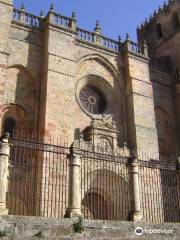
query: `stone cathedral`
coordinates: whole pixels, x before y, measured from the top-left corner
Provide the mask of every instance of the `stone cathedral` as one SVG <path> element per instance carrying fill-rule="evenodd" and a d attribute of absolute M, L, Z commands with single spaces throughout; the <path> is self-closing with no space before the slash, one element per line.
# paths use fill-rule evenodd
<path fill-rule="evenodd" d="M 75 135 L 78 129 L 85 140 L 95 137 L 97 142 L 103 140 L 105 145 L 122 147 L 125 143 L 129 148 L 133 147 L 142 152 L 148 152 L 156 154 L 173 154 L 179 152 L 180 148 L 180 9 L 180 0 L 171 0 L 152 14 L 137 30 L 138 43 L 132 42 L 129 35 L 123 42 L 120 38 L 116 41 L 103 35 L 99 22 L 97 20 L 95 28 L 92 32 L 79 28 L 74 11 L 71 17 L 67 17 L 55 12 L 53 5 L 46 16 L 42 13 L 38 17 L 28 13 L 23 5 L 20 10 L 14 9 L 12 0 L 0 0 L 0 127 L 1 135 L 7 130 L 11 135 L 14 129 L 20 129 L 36 133 L 42 142 L 47 137 L 64 139 L 70 145 L 73 141 Z M 93 123 L 96 134 L 91 133 Z M 107 139 L 101 138 L 106 135 Z"/>
<path fill-rule="evenodd" d="M 139 225 L 139 221 L 147 223 L 147 229 L 153 228 L 171 228 L 178 240 L 179 225 L 173 225 L 180 221 L 180 61 L 180 0 L 172 0 L 165 3 L 137 28 L 137 43 L 132 41 L 128 33 L 125 39 L 114 40 L 104 35 L 98 20 L 91 32 L 79 27 L 75 11 L 68 17 L 56 12 L 52 4 L 47 14 L 41 12 L 39 17 L 27 12 L 23 4 L 20 9 L 14 8 L 12 0 L 0 0 L 0 142 L 0 239 L 6 232 L 11 239 L 17 235 L 27 235 L 29 239 L 35 239 L 43 236 L 47 239 L 56 239 L 52 236 L 57 235 L 59 239 L 81 239 L 71 237 L 72 231 L 80 229 L 83 237 L 87 231 L 92 231 L 87 239 L 106 239 L 110 236 L 120 239 L 124 236 L 133 236 L 135 229 L 145 225 Z M 171 239 L 160 235 L 152 235 L 152 239 Z M 93 220 L 92 225 L 82 226 L 84 220 Z M 75 223 L 76 229 L 72 223 L 73 219 L 79 217 L 79 222 Z M 120 221 L 124 221 L 125 231 L 122 231 Z M 63 234 L 70 234 L 68 238 L 59 238 Z M 67 232 L 66 223 L 71 230 Z M 155 223 L 164 223 L 155 227 Z M 102 220 L 107 220 L 109 225 Z"/>

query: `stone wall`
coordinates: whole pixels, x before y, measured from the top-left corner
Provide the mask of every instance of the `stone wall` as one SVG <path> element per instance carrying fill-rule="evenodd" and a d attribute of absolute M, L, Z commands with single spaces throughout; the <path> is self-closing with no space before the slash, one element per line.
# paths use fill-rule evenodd
<path fill-rule="evenodd" d="M 128 133 L 128 137 L 131 141 L 131 144 L 137 147 L 138 151 L 142 153 L 143 152 L 149 152 L 149 154 L 157 154 L 159 150 L 158 149 L 157 132 L 155 122 L 154 106 L 153 97 L 153 92 L 152 85 L 150 81 L 150 76 L 148 64 L 148 59 L 140 59 L 130 54 L 126 56 L 126 91 L 127 111 Z"/>
<path fill-rule="evenodd" d="M 153 89 L 154 104 L 155 110 L 156 125 L 158 134 L 158 142 L 161 153 L 167 153 L 171 154 L 177 151 L 177 147 L 176 122 L 175 107 L 173 103 L 174 101 L 174 95 L 173 90 L 171 84 L 172 79 L 170 74 L 164 72 L 163 74 L 162 72 L 155 69 L 151 68 L 150 75 L 151 80 Z"/>
<path fill-rule="evenodd" d="M 179 95 L 175 88 L 180 76 L 180 59 L 179 55 L 180 47 L 179 43 L 180 35 L 180 4 L 179 0 L 173 0 L 166 3 L 151 15 L 150 19 L 145 21 L 138 29 L 138 38 L 139 42 L 146 40 L 147 44 L 149 48 L 149 52 L 151 59 L 155 59 L 160 62 L 151 68 L 150 72 L 153 85 L 155 107 L 156 117 L 156 123 L 158 134 L 158 139 L 160 150 L 163 154 L 168 152 L 169 153 L 177 152 L 180 149 L 178 140 L 180 131 L 179 123 L 180 121 L 179 113 L 180 111 L 178 101 L 179 103 Z M 164 121 L 162 118 L 166 119 L 165 118 L 165 114 L 167 119 Z M 163 114 L 159 113 L 161 111 L 165 112 Z M 161 114 L 160 120 L 158 119 Z M 167 123 L 165 125 L 163 121 Z"/>
<path fill-rule="evenodd" d="M 154 75 L 155 68 L 149 68 L 149 58 L 141 52 L 126 48 L 127 40 L 123 43 L 109 40 L 97 32 L 86 33 L 95 40 L 90 42 L 77 36 L 77 30 L 74 25 L 63 27 L 54 23 L 52 19 L 56 16 L 52 9 L 44 19 L 36 17 L 40 26 L 32 26 L 24 20 L 26 12 L 24 9 L 13 13 L 21 17 L 12 20 L 13 7 L 11 1 L 1 1 L 1 24 L 6 27 L 0 32 L 1 42 L 0 61 L 1 73 L 0 106 L 0 126 L 2 134 L 4 121 L 8 117 L 13 117 L 17 123 L 17 128 L 29 129 L 39 134 L 39 138 L 43 141 L 45 137 L 60 138 L 71 144 L 74 138 L 74 131 L 78 128 L 82 131 L 88 127 L 93 117 L 100 117 L 86 113 L 79 102 L 79 91 L 83 84 L 92 84 L 101 89 L 107 97 L 108 105 L 105 115 L 112 114 L 117 127 L 118 146 L 123 146 L 125 141 L 130 146 L 137 147 L 139 152 L 158 152 L 165 129 L 160 127 L 157 123 L 157 113 L 155 119 L 154 107 L 161 105 L 167 109 L 170 126 L 171 143 L 165 143 L 165 148 L 169 148 L 173 154 L 177 149 L 176 123 L 175 108 L 173 93 L 171 89 L 173 81 L 172 74 L 160 71 Z M 171 56 L 174 63 L 179 63 L 178 54 L 178 31 L 167 40 L 161 43 L 152 57 L 158 57 Z M 162 87 L 158 86 L 158 81 L 165 83 L 164 78 L 169 78 L 169 88 L 163 87 L 163 91 L 168 97 L 161 96 Z M 156 22 L 166 18 L 167 23 L 171 14 L 160 13 L 156 18 Z M 148 27 L 143 27 L 140 37 L 153 34 Z M 103 41 L 109 41 L 110 45 L 115 42 L 117 50 L 102 46 Z M 173 12 L 175 8 L 171 3 L 168 11 Z M 152 89 L 151 80 L 155 81 Z M 73 24 L 77 21 L 69 19 Z M 98 36 L 102 41 L 98 42 Z"/>
<path fill-rule="evenodd" d="M 4 231 L 4 229 L 8 236 L 2 239 L 18 240 L 25 239 L 25 240 L 32 239 L 39 239 L 39 237 L 35 237 L 35 235 L 41 232 L 43 237 L 42 239 L 57 239 L 61 240 L 68 239 L 76 239 L 93 240 L 97 239 L 101 240 L 107 240 L 114 239 L 121 240 L 136 239 L 159 240 L 163 239 L 170 240 L 174 240 L 179 239 L 180 235 L 180 223 L 173 223 L 153 224 L 141 222 L 136 222 L 94 221 L 86 221 L 82 224 L 85 226 L 85 231 L 82 233 L 75 233 L 72 228 L 73 223 L 77 222 L 77 219 L 72 220 L 66 219 L 49 219 L 45 218 L 25 217 L 10 216 L 6 217 L 0 217 L 0 231 Z M 135 233 L 135 229 L 140 226 L 144 231 L 144 235 L 138 236 Z"/>

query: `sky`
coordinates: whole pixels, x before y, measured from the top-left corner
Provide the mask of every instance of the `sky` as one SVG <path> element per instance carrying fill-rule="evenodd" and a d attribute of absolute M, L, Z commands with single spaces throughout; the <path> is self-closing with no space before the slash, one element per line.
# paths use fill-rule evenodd
<path fill-rule="evenodd" d="M 31 13 L 38 16 L 42 9 L 46 14 L 50 8 L 50 4 L 54 4 L 55 12 L 69 17 L 74 10 L 77 16 L 78 24 L 79 27 L 90 31 L 93 31 L 97 19 L 98 21 L 99 19 L 102 30 L 103 35 L 117 40 L 119 35 L 124 39 L 127 32 L 132 40 L 136 41 L 136 30 L 137 26 L 141 24 L 142 21 L 152 13 L 153 13 L 154 9 L 158 9 L 160 5 L 162 6 L 165 0 L 14 0 L 14 5 L 16 8 L 20 8 L 21 4 L 24 3 L 27 12 Z"/>

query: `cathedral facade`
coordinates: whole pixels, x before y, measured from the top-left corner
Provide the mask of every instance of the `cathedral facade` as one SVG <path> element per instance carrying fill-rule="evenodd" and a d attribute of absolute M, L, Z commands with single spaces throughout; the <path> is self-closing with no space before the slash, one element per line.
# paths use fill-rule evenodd
<path fill-rule="evenodd" d="M 137 29 L 138 43 L 132 42 L 127 34 L 126 41 L 110 39 L 104 36 L 98 21 L 93 33 L 78 27 L 75 12 L 69 18 L 55 12 L 52 5 L 47 15 L 35 16 L 26 12 L 24 5 L 20 10 L 14 9 L 12 0 L 0 0 L 0 7 L 0 127 L 1 135 L 7 130 L 11 135 L 14 129 L 20 129 L 32 132 L 38 135 L 38 139 L 42 141 L 47 137 L 64 139 L 70 146 L 74 139 L 74 135 L 79 131 L 86 141 L 94 135 L 90 134 L 92 122 L 98 122 L 96 141 L 101 141 L 103 135 L 107 137 L 102 144 L 121 147 L 126 144 L 128 148 L 134 147 L 140 152 L 148 152 L 156 154 L 173 154 L 179 152 L 180 144 L 180 82 L 180 0 L 171 1 L 163 6 L 156 12 Z M 101 128 L 105 123 L 110 124 L 111 127 Z"/>

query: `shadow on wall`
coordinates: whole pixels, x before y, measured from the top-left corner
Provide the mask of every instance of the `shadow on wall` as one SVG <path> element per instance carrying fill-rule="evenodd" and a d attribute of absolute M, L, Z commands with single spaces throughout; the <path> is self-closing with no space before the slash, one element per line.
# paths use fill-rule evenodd
<path fill-rule="evenodd" d="M 12 132 L 15 127 L 15 133 L 17 137 L 27 140 L 35 140 L 37 139 L 42 142 L 44 141 L 44 135 L 39 132 L 39 112 L 40 79 L 42 68 L 42 64 L 39 58 L 42 58 L 42 46 L 41 39 L 37 40 L 38 33 L 29 32 L 26 38 L 20 41 L 21 35 L 25 36 L 20 32 L 24 30 L 20 30 L 19 35 L 15 45 L 19 51 L 12 49 L 13 59 L 19 60 L 7 69 L 7 76 L 5 88 L 5 108 L 2 116 L 3 120 L 2 127 L 2 131 L 10 131 Z M 12 168 L 10 168 L 8 199 L 8 209 L 11 205 L 10 214 L 35 215 L 40 215 L 40 204 L 36 210 L 35 198 L 41 199 L 41 189 L 34 190 L 34 184 L 42 179 L 42 166 L 43 152 L 37 153 L 37 151 L 26 148 L 22 151 L 15 151 L 15 146 L 11 151 L 11 157 L 10 159 Z M 31 200 L 30 204 L 31 208 L 27 208 L 25 204 Z M 32 179 L 31 184 L 24 180 Z M 42 122 L 44 121 L 44 117 L 42 115 Z"/>
<path fill-rule="evenodd" d="M 7 69 L 7 78 L 5 88 L 5 100 L 6 104 L 2 116 L 2 135 L 6 131 L 12 136 L 14 129 L 23 129 L 27 132 L 33 132 L 35 123 L 34 119 L 35 119 L 34 115 L 35 115 L 34 109 L 35 103 L 34 89 L 32 80 L 25 68 L 21 66 L 13 66 Z"/>
<path fill-rule="evenodd" d="M 37 136 L 39 122 L 39 101 L 40 81 L 42 70 L 42 44 L 41 33 L 35 30 L 31 32 L 28 32 L 25 38 L 23 36 L 23 41 L 20 41 L 23 34 L 23 29 L 18 29 L 19 36 L 16 40 L 16 35 L 11 45 L 12 49 L 11 49 L 14 61 L 12 65 L 7 69 L 7 76 L 5 88 L 5 100 L 6 106 L 11 105 L 10 109 L 8 112 L 8 116 L 14 119 L 16 123 L 16 129 L 23 129 L 24 134 L 28 135 L 33 134 Z M 24 110 L 25 119 L 18 115 L 18 107 Z M 13 107 L 17 110 L 16 114 L 14 109 L 12 114 L 11 114 Z M 6 116 L 4 113 L 3 119 L 5 120 Z M 37 137 L 43 139 L 42 135 Z M 18 52 L 15 48 L 21 49 Z M 10 58 L 11 61 L 11 55 Z"/>
<path fill-rule="evenodd" d="M 175 140 L 175 134 L 173 131 L 174 128 L 172 124 L 172 119 L 168 113 L 162 107 L 158 106 L 156 108 L 155 106 L 155 111 L 156 125 L 158 137 L 159 148 L 160 154 L 174 154 L 175 152 L 175 143 L 174 138 Z"/>
<path fill-rule="evenodd" d="M 174 173 L 174 171 L 165 169 L 161 169 L 160 171 L 161 177 L 161 185 L 162 193 L 163 209 L 163 213 L 164 217 L 163 221 L 166 222 L 179 222 L 180 220 L 180 211 L 178 187 L 178 181 L 177 174 Z"/>
<path fill-rule="evenodd" d="M 87 220 L 88 219 L 112 220 L 116 220 L 127 221 L 129 217 L 131 207 L 130 196 L 130 190 L 128 182 L 118 173 L 106 169 L 100 170 L 101 169 L 90 172 L 82 181 L 81 192 L 83 197 L 82 198 L 82 212 Z"/>

